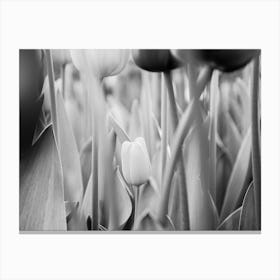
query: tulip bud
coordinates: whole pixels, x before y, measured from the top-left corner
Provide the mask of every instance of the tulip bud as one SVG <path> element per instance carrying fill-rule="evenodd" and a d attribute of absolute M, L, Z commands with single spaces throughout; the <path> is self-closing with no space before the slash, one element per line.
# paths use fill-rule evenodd
<path fill-rule="evenodd" d="M 151 165 L 145 141 L 142 137 L 138 137 L 132 142 L 126 141 L 122 144 L 121 153 L 122 165 L 122 169 L 123 175 L 128 184 L 130 184 L 138 186 L 145 183 L 148 179 L 151 173 Z"/>
<path fill-rule="evenodd" d="M 86 70 L 87 67 L 89 67 L 97 77 L 102 78 L 109 76 L 113 76 L 119 74 L 123 70 L 126 65 L 128 61 L 129 55 L 129 51 L 124 49 L 98 49 L 94 50 L 71 50 L 71 56 L 74 64 L 77 69 L 82 72 Z"/>

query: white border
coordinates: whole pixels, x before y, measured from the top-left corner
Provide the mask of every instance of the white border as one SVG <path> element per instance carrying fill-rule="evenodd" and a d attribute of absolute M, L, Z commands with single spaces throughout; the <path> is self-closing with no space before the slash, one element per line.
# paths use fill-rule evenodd
<path fill-rule="evenodd" d="M 279 246 L 280 201 L 279 162 L 279 92 L 279 49 L 279 1 L 181 1 L 125 2 L 107 1 L 99 2 L 79 1 L 41 2 L 20 0 L 1 2 L 0 26 L 1 30 L 1 98 L 0 102 L 1 138 L 1 150 L 0 154 L 1 166 L 1 198 L 0 279 L 195 279 L 279 279 L 280 275 L 279 267 L 280 263 Z M 98 48 L 102 47 L 115 48 L 121 47 L 130 48 L 160 47 L 171 48 L 262 48 L 262 166 L 263 170 L 262 197 L 263 214 L 262 233 L 253 235 L 204 234 L 178 235 L 61 235 L 23 235 L 18 233 L 18 67 L 18 49 L 27 47 L 40 48 Z"/>

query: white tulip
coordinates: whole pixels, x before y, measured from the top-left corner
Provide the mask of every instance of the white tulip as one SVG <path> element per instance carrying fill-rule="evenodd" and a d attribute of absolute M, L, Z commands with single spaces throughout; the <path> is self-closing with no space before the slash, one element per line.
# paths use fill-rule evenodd
<path fill-rule="evenodd" d="M 122 144 L 121 153 L 122 169 L 123 175 L 128 184 L 130 184 L 138 186 L 145 183 L 148 179 L 151 174 L 151 165 L 144 138 L 138 137 L 132 142 L 126 141 Z"/>

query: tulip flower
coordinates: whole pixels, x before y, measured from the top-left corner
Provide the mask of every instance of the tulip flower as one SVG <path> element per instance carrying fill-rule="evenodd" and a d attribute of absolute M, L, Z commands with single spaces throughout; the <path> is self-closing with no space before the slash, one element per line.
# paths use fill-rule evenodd
<path fill-rule="evenodd" d="M 209 49 L 211 50 L 172 50 L 172 54 L 176 57 L 182 61 L 186 63 L 191 63 L 206 64 L 212 67 L 223 71 L 228 72 L 234 71 L 243 67 L 250 62 L 253 58 L 259 54 L 259 50 L 255 49 L 248 49 L 240 50 L 242 49 L 230 50 L 220 49 L 222 50 Z"/>
<path fill-rule="evenodd" d="M 71 50 L 71 56 L 74 64 L 77 69 L 82 72 L 86 70 L 85 67 L 88 66 L 93 72 L 93 74 L 101 79 L 108 76 L 113 76 L 119 74 L 124 68 L 128 62 L 129 54 L 128 50 L 122 49 L 98 49 L 94 50 Z"/>
<path fill-rule="evenodd" d="M 163 91 L 162 91 L 161 114 L 163 122 L 162 123 L 162 135 L 163 133 L 162 142 L 162 172 L 161 176 L 163 181 L 166 159 L 167 127 L 166 123 L 168 119 L 163 117 L 167 115 L 167 95 L 168 93 L 170 105 L 170 115 L 172 126 L 172 130 L 175 131 L 178 124 L 178 115 L 171 74 L 171 71 L 181 66 L 182 66 L 182 62 L 173 55 L 170 50 L 166 49 L 149 49 L 143 50 L 132 50 L 132 56 L 136 65 L 141 68 L 148 71 L 155 72 L 162 72 L 165 83 L 167 89 L 167 94 Z M 183 205 L 188 205 L 187 198 L 186 188 L 182 187 L 183 194 L 181 199 L 184 200 Z M 183 172 L 180 172 L 181 176 L 181 187 L 186 185 L 184 175 L 183 177 Z M 182 171 L 184 167 L 183 158 L 181 153 L 179 167 Z M 166 196 L 163 200 L 166 205 L 168 205 L 167 198 L 169 191 L 166 191 Z M 185 226 L 188 228 L 188 225 Z"/>
<path fill-rule="evenodd" d="M 173 56 L 170 51 L 170 50 L 165 49 L 157 50 L 153 49 L 147 50 L 142 49 L 138 50 L 133 50 L 132 53 L 133 58 L 136 65 L 141 68 L 148 71 L 155 72 L 163 72 L 172 70 L 179 67 L 181 65 L 180 61 Z"/>
<path fill-rule="evenodd" d="M 110 157 L 108 149 L 104 148 L 107 154 L 103 158 L 98 156 L 99 142 L 105 140 L 105 130 L 103 124 L 105 121 L 105 113 L 106 107 L 105 100 L 101 85 L 103 78 L 119 74 L 124 68 L 128 62 L 129 54 L 128 50 L 113 49 L 95 50 L 71 50 L 70 52 L 73 63 L 80 72 L 87 85 L 88 93 L 95 92 L 90 96 L 92 108 L 92 161 L 91 172 L 93 175 L 92 185 L 94 197 L 92 211 L 92 229 L 98 229 L 98 214 L 99 210 L 98 205 L 98 185 L 100 185 L 102 181 L 101 177 L 96 175 L 98 166 L 102 166 L 106 162 L 110 164 L 108 161 Z M 104 144 L 102 142 L 101 148 Z"/>
<path fill-rule="evenodd" d="M 145 183 L 148 179 L 151 173 L 151 165 L 145 141 L 142 137 L 137 137 L 134 142 L 125 141 L 122 145 L 121 151 L 122 169 L 123 175 L 128 184 L 132 184 L 133 185 L 138 186 Z"/>

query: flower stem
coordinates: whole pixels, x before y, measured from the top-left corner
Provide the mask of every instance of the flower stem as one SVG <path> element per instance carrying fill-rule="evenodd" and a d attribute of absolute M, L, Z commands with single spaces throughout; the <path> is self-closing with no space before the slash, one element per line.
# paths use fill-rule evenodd
<path fill-rule="evenodd" d="M 168 204 L 171 187 L 171 182 L 174 174 L 174 170 L 179 157 L 181 151 L 181 147 L 193 123 L 195 113 L 194 109 L 195 109 L 194 103 L 192 100 L 185 112 L 183 114 L 181 118 L 174 136 L 173 147 L 172 151 L 171 158 L 166 167 L 166 169 L 163 184 L 163 198 L 161 201 L 159 209 L 159 221 L 164 223 L 166 215 L 168 211 Z"/>
<path fill-rule="evenodd" d="M 135 186 L 135 185 L 133 186 L 134 190 L 135 204 L 134 222 L 135 222 L 137 218 L 138 214 L 138 203 L 140 191 L 139 190 L 139 186 Z"/>
<path fill-rule="evenodd" d="M 65 81 L 66 83 L 65 79 L 66 78 L 65 76 L 66 72 L 66 68 L 67 64 L 63 63 L 61 66 L 60 73 L 61 71 L 62 86 L 62 96 L 65 100 Z"/>
<path fill-rule="evenodd" d="M 211 79 L 213 73 L 213 69 L 212 68 L 208 66 L 201 70 L 197 79 L 197 92 L 201 94 L 203 91 L 205 87 Z"/>
<path fill-rule="evenodd" d="M 99 216 L 98 197 L 98 177 L 99 179 L 98 172 L 98 116 L 96 111 L 93 107 L 90 111 L 91 112 L 92 122 L 92 162 L 91 166 L 92 182 L 92 230 L 98 230 L 98 226 L 99 222 L 98 220 Z M 92 106 L 95 107 L 95 99 L 94 94 L 97 94 L 98 88 L 98 82 L 92 82 L 87 76 L 87 83 L 88 91 L 90 98 L 91 102 L 90 102 Z"/>
<path fill-rule="evenodd" d="M 161 182 L 163 182 L 165 167 L 166 163 L 167 143 L 167 96 L 165 91 L 164 78 L 163 74 L 162 73 L 161 94 L 161 127 L 162 131 L 161 144 L 161 165 L 162 163 L 161 170 Z"/>
<path fill-rule="evenodd" d="M 54 137 L 56 141 L 58 149 L 59 151 L 59 145 L 58 128 L 57 113 L 56 98 L 55 87 L 54 74 L 53 61 L 52 57 L 51 50 L 47 49 L 49 50 L 45 50 L 46 56 L 47 66 L 47 70 L 49 82 L 50 92 L 51 114 L 51 116 L 53 127 Z"/>
<path fill-rule="evenodd" d="M 252 109 L 251 113 L 252 123 L 252 156 L 253 178 L 254 186 L 255 204 L 255 208 L 257 219 L 257 228 L 261 230 L 261 157 L 260 140 L 260 136 L 259 115 L 260 117 L 259 108 L 259 66 L 260 60 L 259 55 L 255 58 L 254 64 L 253 77 L 252 97 L 251 95 Z"/>
<path fill-rule="evenodd" d="M 217 124 L 217 107 L 219 95 L 219 88 L 218 84 L 219 80 L 219 72 L 216 70 L 213 74 L 211 81 L 210 90 L 210 108 L 209 112 L 210 116 L 209 143 L 209 149 L 210 167 L 209 165 L 210 171 L 210 180 L 209 178 L 210 184 L 209 188 L 212 196 L 213 201 L 216 203 L 216 173 L 217 151 L 216 146 Z"/>
<path fill-rule="evenodd" d="M 182 220 L 184 229 L 188 230 L 189 228 L 189 215 L 188 198 L 186 182 L 185 173 L 184 163 L 182 151 L 182 149 L 180 146 L 179 159 L 179 163 L 180 185 L 180 195 L 182 206 L 184 209 L 183 214 L 184 212 L 183 221 Z M 171 113 L 172 124 L 173 128 L 173 132 L 175 131 L 178 125 L 178 115 L 173 86 L 172 83 L 171 74 L 169 71 L 164 73 L 164 77 L 166 84 L 169 98 Z M 167 200 L 166 199 L 168 205 L 168 198 Z"/>

